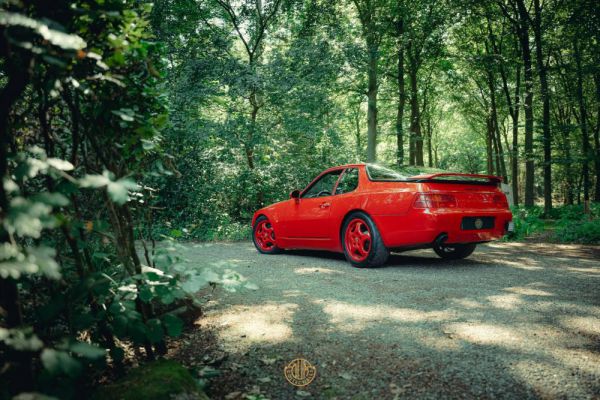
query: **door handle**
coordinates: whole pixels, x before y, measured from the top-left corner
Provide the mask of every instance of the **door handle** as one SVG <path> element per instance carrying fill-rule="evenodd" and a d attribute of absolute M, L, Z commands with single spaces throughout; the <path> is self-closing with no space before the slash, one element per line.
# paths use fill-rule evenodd
<path fill-rule="evenodd" d="M 330 203 L 324 202 L 326 203 L 321 203 L 320 206 L 320 208 L 324 209 L 330 207 Z"/>

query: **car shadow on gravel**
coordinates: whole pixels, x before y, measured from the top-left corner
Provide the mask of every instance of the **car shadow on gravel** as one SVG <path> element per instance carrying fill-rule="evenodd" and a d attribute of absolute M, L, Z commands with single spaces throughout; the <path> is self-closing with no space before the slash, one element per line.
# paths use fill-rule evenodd
<path fill-rule="evenodd" d="M 465 267 L 472 267 L 483 266 L 489 263 L 473 259 L 453 260 L 445 260 L 439 257 L 431 250 L 425 250 L 431 252 L 431 256 L 416 255 L 412 253 L 414 251 L 398 252 L 392 252 L 384 265 L 370 269 L 382 269 L 396 267 L 407 266 L 412 267 L 416 265 L 420 267 L 448 268 Z M 319 260 L 333 260 L 346 262 L 346 258 L 342 253 L 338 253 L 326 251 L 310 250 L 286 250 L 280 255 Z M 424 250 L 419 250 L 422 254 Z"/>
<path fill-rule="evenodd" d="M 600 342 L 598 282 L 593 263 L 586 259 L 564 265 L 559 257 L 516 251 L 499 245 L 479 248 L 470 259 L 451 262 L 438 258 L 427 250 L 392 255 L 385 267 L 374 269 L 352 269 L 341 254 L 315 251 L 291 251 L 275 256 L 257 255 L 250 246 L 210 253 L 202 253 L 202 257 L 218 256 L 230 268 L 238 269 L 261 287 L 258 291 L 231 293 L 218 289 L 214 294 L 214 306 L 208 306 L 207 314 L 171 354 L 189 364 L 209 363 L 222 372 L 211 380 L 209 392 L 213 399 L 260 398 L 259 393 L 270 399 L 294 399 L 311 396 L 317 399 L 484 398 L 594 398 L 600 394 L 599 347 Z M 284 366 L 296 357 L 304 357 L 317 367 L 317 379 L 307 387 L 297 388 L 286 382 L 283 373 Z M 214 345 L 206 345 L 205 335 L 214 336 Z"/>

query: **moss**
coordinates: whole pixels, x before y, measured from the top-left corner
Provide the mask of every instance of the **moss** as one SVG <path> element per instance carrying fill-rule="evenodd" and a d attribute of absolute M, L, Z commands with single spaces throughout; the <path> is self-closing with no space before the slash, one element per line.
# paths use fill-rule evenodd
<path fill-rule="evenodd" d="M 175 395 L 186 394 L 193 394 L 193 396 L 185 398 L 208 399 L 199 389 L 196 382 L 188 370 L 181 365 L 171 360 L 159 360 L 133 369 L 123 378 L 113 383 L 100 388 L 93 397 L 94 400 L 135 400 L 140 399 L 149 400 L 168 399 Z"/>

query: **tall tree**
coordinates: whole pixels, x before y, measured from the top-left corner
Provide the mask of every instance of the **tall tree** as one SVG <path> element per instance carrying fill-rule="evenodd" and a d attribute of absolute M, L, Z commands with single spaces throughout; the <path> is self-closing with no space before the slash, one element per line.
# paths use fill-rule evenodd
<path fill-rule="evenodd" d="M 533 128 L 534 124 L 533 105 L 533 76 L 532 59 L 530 43 L 530 26 L 531 20 L 528 9 L 523 0 L 499 0 L 498 4 L 506 17 L 512 24 L 519 40 L 524 73 L 525 89 L 523 106 L 525 114 L 525 144 L 524 148 L 525 166 L 525 206 L 533 206 L 534 202 L 534 180 L 535 172 L 534 168 L 533 139 Z"/>
<path fill-rule="evenodd" d="M 397 113 L 396 116 L 396 163 L 399 168 L 404 164 L 404 131 L 403 127 L 404 117 L 404 112 L 406 101 L 405 78 L 405 60 L 404 25 L 404 13 L 403 0 L 397 0 L 396 7 L 395 35 L 397 44 L 397 68 L 396 75 L 398 87 Z"/>
<path fill-rule="evenodd" d="M 444 44 L 442 40 L 443 30 L 447 8 L 447 4 L 442 1 L 433 1 L 427 0 L 420 2 L 414 2 L 407 6 L 404 25 L 407 65 L 407 73 L 410 83 L 410 126 L 409 149 L 409 165 L 424 166 L 420 90 L 420 72 L 425 63 L 435 63 L 443 52 Z"/>
<path fill-rule="evenodd" d="M 378 88 L 378 73 L 380 54 L 380 46 L 384 33 L 383 26 L 387 20 L 384 16 L 387 10 L 387 2 L 384 0 L 352 0 L 355 7 L 361 24 L 363 40 L 365 41 L 367 54 L 367 69 L 368 83 L 366 95 L 368 100 L 367 113 L 367 162 L 373 162 L 377 160 L 377 126 L 378 110 L 377 106 Z"/>
<path fill-rule="evenodd" d="M 576 35 L 573 40 L 573 49 L 576 67 L 576 98 L 579 110 L 579 120 L 581 129 L 582 141 L 582 168 L 583 196 L 584 202 L 588 202 L 590 198 L 589 192 L 590 192 L 589 160 L 590 156 L 590 150 L 587 111 L 583 88 L 583 78 L 584 80 L 582 65 L 582 51 L 578 36 Z"/>
<path fill-rule="evenodd" d="M 512 140 L 510 156 L 511 170 L 511 181 L 513 201 L 514 206 L 519 204 L 519 162 L 518 144 L 520 94 L 521 72 L 521 63 L 516 61 L 509 54 L 505 54 L 502 40 L 503 32 L 501 34 L 501 39 L 498 41 L 494 32 L 491 13 L 493 12 L 489 8 L 486 13 L 489 40 L 494 53 L 497 59 L 497 64 L 501 79 L 502 85 L 502 89 L 512 123 Z M 509 87 L 509 76 L 508 69 L 514 67 L 514 97 Z M 514 53 L 519 56 L 519 47 L 517 42 L 514 47 Z M 505 20 L 500 21 L 503 30 L 504 30 Z"/>
<path fill-rule="evenodd" d="M 544 192 L 544 211 L 546 215 L 549 215 L 552 208 L 552 160 L 551 147 L 550 114 L 550 95 L 548 85 L 548 70 L 546 61 L 544 59 L 544 44 L 542 28 L 542 10 L 539 0 L 533 0 L 535 17 L 532 21 L 536 53 L 536 62 L 541 91 L 540 90 L 543 106 L 542 126 L 543 132 L 543 144 L 544 162 L 543 166 Z"/>
<path fill-rule="evenodd" d="M 274 0 L 264 5 L 262 0 L 241 5 L 239 12 L 235 4 L 228 0 L 216 0 L 225 12 L 225 15 L 228 19 L 242 44 L 246 54 L 248 71 L 252 75 L 256 75 L 260 63 L 267 31 L 278 11 L 282 0 Z M 257 132 L 257 116 L 264 104 L 262 100 L 261 88 L 257 83 L 260 79 L 255 76 L 249 79 L 248 89 L 249 115 L 249 126 L 244 144 L 247 163 L 249 169 L 255 169 L 255 156 L 254 152 Z"/>

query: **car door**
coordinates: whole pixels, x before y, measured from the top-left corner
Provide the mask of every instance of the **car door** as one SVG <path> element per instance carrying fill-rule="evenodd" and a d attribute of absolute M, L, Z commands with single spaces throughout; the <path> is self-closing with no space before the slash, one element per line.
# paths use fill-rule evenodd
<path fill-rule="evenodd" d="M 301 247 L 314 247 L 316 248 L 327 247 L 327 242 L 332 239 L 332 233 L 335 228 L 331 225 L 330 214 L 334 198 L 333 193 L 342 169 L 327 172 L 302 192 L 300 198 L 291 205 L 291 209 L 285 221 L 284 232 L 286 238 L 294 240 Z"/>

